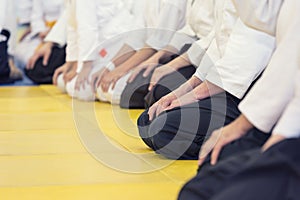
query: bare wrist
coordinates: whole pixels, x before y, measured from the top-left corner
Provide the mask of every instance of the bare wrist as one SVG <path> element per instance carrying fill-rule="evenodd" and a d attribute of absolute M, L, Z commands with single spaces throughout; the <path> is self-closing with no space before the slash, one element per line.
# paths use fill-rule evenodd
<path fill-rule="evenodd" d="M 242 135 L 246 134 L 247 132 L 253 128 L 255 127 L 253 125 L 243 114 L 239 116 L 235 121 L 236 125 L 237 125 L 237 129 L 239 130 Z"/>

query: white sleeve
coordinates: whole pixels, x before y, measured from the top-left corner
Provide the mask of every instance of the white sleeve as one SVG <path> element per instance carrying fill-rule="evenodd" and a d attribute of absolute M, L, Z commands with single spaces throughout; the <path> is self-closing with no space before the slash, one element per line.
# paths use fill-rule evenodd
<path fill-rule="evenodd" d="M 233 4 L 234 3 L 240 17 L 245 24 L 250 27 L 254 27 L 259 30 L 267 33 L 273 36 L 276 30 L 277 18 L 277 17 L 282 5 L 283 1 L 284 0 L 246 0 L 248 1 L 242 0 L 233 0 Z"/>
<path fill-rule="evenodd" d="M 77 38 L 78 46 L 78 60 L 83 62 L 88 61 L 92 61 L 96 59 L 97 57 L 95 50 L 98 44 L 99 38 L 98 22 L 97 15 L 97 1 L 93 0 L 85 1 L 80 0 L 76 0 L 76 14 L 77 26 L 78 40 Z M 105 19 L 100 19 L 103 20 L 107 20 Z"/>
<path fill-rule="evenodd" d="M 76 2 L 74 1 L 68 1 L 66 4 L 66 10 L 67 30 L 67 39 L 66 56 L 66 60 L 67 62 L 71 62 L 78 61 L 78 45 L 77 40 L 78 42 L 78 37 L 76 28 L 77 24 L 76 19 Z"/>
<path fill-rule="evenodd" d="M 139 50 L 145 46 L 145 42 L 147 38 L 147 29 L 143 28 L 141 29 L 135 30 L 131 32 L 129 33 L 131 34 L 125 34 L 124 40 L 124 44 L 125 43 L 135 50 Z"/>
<path fill-rule="evenodd" d="M 188 25 L 187 24 L 184 28 L 174 33 L 174 34 L 170 42 L 169 41 L 169 45 L 173 47 L 178 51 L 180 51 L 182 47 L 186 44 L 191 44 L 199 39 L 200 38 L 197 38 L 196 34 L 191 34 L 190 30 L 190 26 Z M 189 29 L 190 31 L 188 31 Z"/>
<path fill-rule="evenodd" d="M 184 23 L 185 22 L 186 8 L 186 1 L 180 0 L 182 2 L 176 4 L 176 1 L 171 1 L 165 2 L 159 16 L 158 17 L 158 23 L 154 31 L 147 40 L 146 43 L 147 44 L 153 48 L 157 50 L 159 50 L 168 45 L 174 34 L 176 30 L 180 29 Z"/>
<path fill-rule="evenodd" d="M 31 14 L 32 8 L 32 1 L 30 0 L 18 0 L 17 11 L 17 16 L 19 25 L 20 24 L 30 23 Z"/>
<path fill-rule="evenodd" d="M 221 59 L 216 62 L 215 66 L 211 67 L 206 77 L 206 80 L 224 89 L 224 90 L 241 99 L 245 94 L 252 82 L 255 80 L 268 64 L 271 57 L 275 48 L 276 40 L 275 42 L 275 37 L 265 33 L 248 27 L 244 25 L 242 21 L 238 20 L 235 26 L 227 44 L 224 55 Z"/>
<path fill-rule="evenodd" d="M 6 13 L 5 11 L 7 7 L 7 0 L 0 0 L 0 30 L 1 32 L 4 27 L 5 23 L 5 15 L 6 17 L 5 13 Z"/>
<path fill-rule="evenodd" d="M 142 29 L 146 27 L 146 23 L 145 19 L 144 14 L 146 3 L 147 0 L 132 0 L 131 5 L 128 5 L 129 0 L 124 0 L 126 6 L 127 4 L 130 8 L 129 7 L 130 12 L 134 17 L 133 23 L 133 27 L 135 27 L 135 29 Z"/>
<path fill-rule="evenodd" d="M 300 57 L 300 40 L 299 36 L 300 28 L 300 19 L 299 15 L 300 1 L 285 1 L 282 7 L 277 26 L 277 32 L 276 36 L 278 41 L 276 50 L 267 68 L 258 82 L 254 86 L 246 97 L 239 106 L 239 108 L 243 114 L 247 117 L 254 126 L 265 132 L 270 132 L 279 119 L 288 104 L 293 96 L 294 90 L 294 81 L 293 77 L 295 76 L 298 69 Z"/>
<path fill-rule="evenodd" d="M 78 52 L 77 33 L 75 29 L 73 27 L 69 26 L 67 28 L 67 39 L 66 56 L 66 60 L 67 62 L 71 62 L 78 61 Z"/>
<path fill-rule="evenodd" d="M 52 42 L 56 43 L 61 46 L 63 46 L 66 44 L 67 40 L 67 11 L 65 10 L 49 33 L 48 34 L 44 41 L 48 42 Z"/>
<path fill-rule="evenodd" d="M 128 34 L 123 34 L 124 36 L 124 43 L 125 43 L 129 46 L 135 50 L 139 50 L 145 46 L 146 36 L 147 36 L 145 15 L 146 0 L 130 0 L 132 1 L 125 0 L 124 2 L 127 6 L 131 14 L 131 27 Z"/>
<path fill-rule="evenodd" d="M 17 35 L 16 37 L 17 29 L 17 21 L 15 13 L 15 1 L 10 0 L 10 1 L 5 0 L 1 0 L 0 3 L 0 32 L 4 29 L 8 30 L 10 33 L 10 37 L 8 41 L 8 53 L 11 55 L 13 55 L 15 50 L 15 48 L 17 41 Z"/>
<path fill-rule="evenodd" d="M 67 62 L 71 62 L 78 61 L 78 37 L 76 27 L 73 26 L 76 24 L 70 24 L 73 23 L 69 20 L 68 19 L 67 26 L 67 39 L 66 56 L 66 60 Z M 71 8 L 70 7 L 67 13 L 67 18 L 71 18 L 74 13 L 71 9 L 75 9 L 75 7 Z"/>
<path fill-rule="evenodd" d="M 200 64 L 202 59 L 205 54 L 205 53 L 211 44 L 215 36 L 215 30 L 213 29 L 207 36 L 198 40 L 194 42 L 187 52 L 190 62 L 196 67 L 198 67 Z M 200 77 L 199 78 L 202 80 Z"/>
<path fill-rule="evenodd" d="M 300 137 L 300 123 L 299 125 L 300 119 L 300 70 L 298 70 L 298 71 L 295 82 L 295 91 L 294 96 L 292 99 L 289 103 L 279 121 L 273 131 L 273 134 L 277 135 L 281 135 L 287 138 L 296 138 Z"/>
<path fill-rule="evenodd" d="M 45 24 L 44 17 L 44 12 L 43 1 L 39 0 L 33 0 L 33 4 L 31 18 L 30 26 L 31 24 L 32 35 L 34 35 L 47 30 L 47 28 Z"/>

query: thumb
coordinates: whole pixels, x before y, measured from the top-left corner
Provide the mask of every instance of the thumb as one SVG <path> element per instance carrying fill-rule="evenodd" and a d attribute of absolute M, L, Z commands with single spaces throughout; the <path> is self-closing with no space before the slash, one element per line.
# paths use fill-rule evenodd
<path fill-rule="evenodd" d="M 149 76 L 149 75 L 155 66 L 156 65 L 149 65 L 144 72 L 143 75 L 144 78 Z"/>
<path fill-rule="evenodd" d="M 50 59 L 51 52 L 49 52 L 45 54 L 43 58 L 43 65 L 46 66 L 48 65 L 49 57 Z"/>

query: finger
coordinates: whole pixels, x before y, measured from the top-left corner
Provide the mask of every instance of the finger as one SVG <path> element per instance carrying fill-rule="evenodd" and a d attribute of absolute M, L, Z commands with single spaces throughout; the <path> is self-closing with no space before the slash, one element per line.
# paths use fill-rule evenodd
<path fill-rule="evenodd" d="M 51 53 L 51 51 L 50 51 L 46 53 L 43 58 L 43 65 L 46 66 L 48 65 L 48 63 Z"/>
<path fill-rule="evenodd" d="M 114 89 L 117 82 L 117 80 L 113 80 L 111 83 L 111 89 L 113 90 Z"/>
<path fill-rule="evenodd" d="M 157 82 L 156 81 L 153 75 L 152 74 L 152 78 L 151 78 L 148 90 L 151 91 L 155 86 Z"/>
<path fill-rule="evenodd" d="M 59 69 L 57 69 L 57 71 L 56 69 L 52 79 L 53 80 L 53 84 L 56 85 L 57 85 L 57 80 L 58 76 L 63 72 Z"/>
<path fill-rule="evenodd" d="M 33 69 L 37 59 L 39 58 L 36 56 L 32 56 L 29 62 L 28 61 L 28 66 L 27 64 L 26 69 L 31 70 L 29 69 Z"/>
<path fill-rule="evenodd" d="M 101 83 L 101 85 L 102 91 L 106 93 L 108 89 L 106 88 L 108 88 L 107 85 L 109 84 L 105 83 Z"/>
<path fill-rule="evenodd" d="M 101 82 L 100 88 L 101 86 L 102 92 L 106 92 L 104 90 L 104 86 Z"/>
<path fill-rule="evenodd" d="M 219 155 L 223 147 L 223 145 L 219 143 L 214 147 L 214 148 L 212 152 L 211 159 L 211 165 L 216 165 Z"/>
<path fill-rule="evenodd" d="M 69 74 L 69 80 L 67 81 L 71 81 L 77 74 L 77 72 L 75 71 L 71 71 Z"/>
<path fill-rule="evenodd" d="M 152 90 L 154 86 L 154 84 L 152 82 L 149 84 L 148 91 L 152 91 Z"/>
<path fill-rule="evenodd" d="M 203 163 L 206 159 L 209 154 L 213 149 L 216 143 L 215 138 L 215 136 L 216 132 L 213 132 L 211 136 L 209 138 L 202 146 L 200 150 L 198 158 L 199 162 L 198 161 L 199 166 L 203 164 Z"/>
<path fill-rule="evenodd" d="M 202 165 L 206 159 L 207 156 L 202 156 L 204 157 L 199 157 L 198 161 L 198 165 L 199 167 L 202 166 Z"/>
<path fill-rule="evenodd" d="M 108 91 L 110 84 L 105 84 L 105 85 L 104 89 L 105 87 L 104 92 L 108 92 Z"/>
<path fill-rule="evenodd" d="M 75 86 L 75 90 L 78 91 L 79 90 L 79 86 L 81 84 L 77 81 L 76 80 Z"/>
<path fill-rule="evenodd" d="M 25 68 L 27 69 L 31 69 L 30 68 L 32 64 L 31 65 L 32 61 L 32 58 L 30 58 Z"/>
<path fill-rule="evenodd" d="M 76 72 L 71 72 L 67 73 L 64 73 L 64 79 L 65 83 L 67 83 L 71 81 L 77 74 Z"/>
<path fill-rule="evenodd" d="M 69 75 L 68 74 L 64 74 L 63 77 L 63 81 L 64 79 L 65 84 L 69 82 Z"/>
<path fill-rule="evenodd" d="M 160 105 L 159 103 L 158 106 L 156 110 L 155 117 L 159 116 L 165 109 L 167 107 L 166 102 L 163 101 Z"/>
<path fill-rule="evenodd" d="M 145 78 L 149 76 L 149 75 L 153 69 L 153 68 L 154 67 L 148 66 L 143 74 L 144 79 Z"/>
<path fill-rule="evenodd" d="M 177 105 L 172 103 L 172 104 L 164 109 L 164 111 L 166 111 L 174 109 L 176 107 L 180 107 L 178 106 Z"/>
<path fill-rule="evenodd" d="M 157 108 L 157 104 L 154 104 L 154 105 L 150 107 L 149 112 L 148 110 L 149 121 L 152 121 L 154 118 L 154 113 L 155 113 Z"/>
<path fill-rule="evenodd" d="M 138 74 L 137 70 L 136 72 L 135 70 L 129 78 L 127 82 L 130 83 L 132 83 L 135 79 Z"/>
<path fill-rule="evenodd" d="M 86 83 L 87 84 L 88 84 L 87 80 L 83 80 L 83 81 L 81 85 L 83 90 L 85 90 Z"/>
<path fill-rule="evenodd" d="M 91 78 L 91 83 L 92 91 L 95 91 L 95 84 L 97 80 L 96 81 L 96 77 L 94 74 Z"/>
<path fill-rule="evenodd" d="M 211 139 L 208 140 L 208 141 L 204 143 L 200 150 L 198 158 L 198 166 L 201 166 L 204 162 L 206 159 L 208 155 L 211 151 L 212 150 L 211 145 L 211 141 L 210 141 Z"/>
<path fill-rule="evenodd" d="M 101 81 L 101 80 L 102 79 L 98 78 L 95 84 L 96 90 L 99 86 L 100 88 Z"/>
<path fill-rule="evenodd" d="M 66 83 L 70 81 L 71 79 L 71 73 L 67 73 L 69 72 L 63 74 L 63 78 L 65 82 Z"/>

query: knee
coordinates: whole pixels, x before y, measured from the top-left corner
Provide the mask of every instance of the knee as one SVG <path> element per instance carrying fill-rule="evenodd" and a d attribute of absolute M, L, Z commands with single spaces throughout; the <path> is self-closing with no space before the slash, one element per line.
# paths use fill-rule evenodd
<path fill-rule="evenodd" d="M 149 117 L 147 111 L 145 111 L 140 117 L 138 120 L 139 130 L 140 135 L 146 144 L 151 147 L 154 151 L 167 157 L 169 157 L 169 152 L 165 152 L 168 147 L 168 146 L 175 134 L 176 133 L 172 132 L 167 122 L 166 121 L 166 114 L 160 116 L 154 120 L 153 121 L 149 121 Z"/>
<path fill-rule="evenodd" d="M 91 86 L 90 85 L 86 85 L 85 88 L 86 89 L 81 89 L 83 88 L 79 89 L 81 90 L 75 91 L 75 94 L 76 98 L 82 101 L 95 101 L 96 97 L 95 99 L 95 95 Z"/>
<path fill-rule="evenodd" d="M 195 199 L 199 200 L 204 199 L 210 199 L 211 197 L 212 196 L 208 193 L 210 192 L 206 193 L 203 189 L 207 184 L 207 182 L 203 181 L 199 178 L 199 174 L 198 174 L 184 185 L 180 192 L 179 191 L 178 200 L 192 199 L 191 200 Z"/>
<path fill-rule="evenodd" d="M 120 106 L 123 108 L 138 108 L 140 109 L 145 108 L 145 103 L 144 99 L 147 93 L 148 93 L 148 89 L 150 76 L 146 77 L 147 78 L 143 77 L 143 70 L 136 78 L 134 81 L 125 85 L 123 90 L 122 91 L 120 101 Z"/>
<path fill-rule="evenodd" d="M 63 79 L 63 75 L 61 74 L 60 74 L 57 79 L 57 87 L 62 93 L 66 93 L 67 91 L 66 92 L 66 87 L 65 83 Z"/>
<path fill-rule="evenodd" d="M 154 150 L 155 150 L 153 145 L 152 142 L 152 138 L 149 134 L 149 127 L 151 123 L 149 120 L 148 111 L 149 110 L 145 110 L 140 116 L 137 121 L 139 134 L 141 138 L 147 146 Z"/>
<path fill-rule="evenodd" d="M 171 89 L 166 86 L 158 84 L 156 87 L 154 87 L 152 92 L 148 94 L 150 94 L 152 96 L 151 99 L 153 99 L 153 102 L 151 102 L 151 105 L 158 101 L 159 100 L 163 97 L 171 92 Z"/>
<path fill-rule="evenodd" d="M 149 133 L 148 133 L 151 137 L 152 142 L 153 146 L 156 151 L 156 153 L 160 154 L 169 159 L 178 160 L 197 160 L 199 151 L 201 145 L 199 145 L 191 134 L 184 131 L 172 123 L 171 123 L 166 119 L 162 119 L 164 120 L 154 121 L 149 128 Z M 196 132 L 195 135 L 196 137 Z"/>
<path fill-rule="evenodd" d="M 106 93 L 104 93 L 100 85 L 97 89 L 96 95 L 98 100 L 99 100 L 103 102 L 107 102 L 108 101 L 106 97 Z"/>
<path fill-rule="evenodd" d="M 100 86 L 98 89 L 97 87 L 97 99 L 98 99 L 103 102 L 108 102 L 115 105 L 119 105 L 120 103 L 120 94 L 115 91 L 115 89 L 111 89 L 111 86 L 107 92 L 104 92 Z"/>
<path fill-rule="evenodd" d="M 147 138 L 148 138 L 148 128 L 151 122 L 149 120 L 148 112 L 147 110 L 143 112 L 139 117 L 137 121 L 138 129 L 139 129 L 139 133 L 142 139 Z"/>

